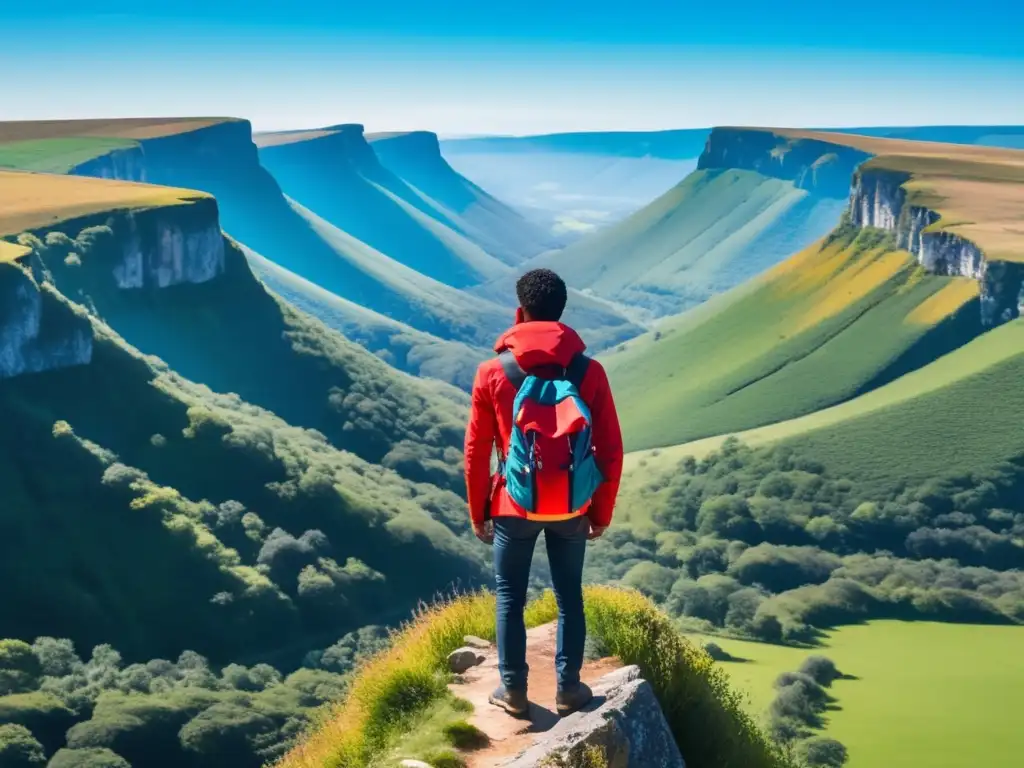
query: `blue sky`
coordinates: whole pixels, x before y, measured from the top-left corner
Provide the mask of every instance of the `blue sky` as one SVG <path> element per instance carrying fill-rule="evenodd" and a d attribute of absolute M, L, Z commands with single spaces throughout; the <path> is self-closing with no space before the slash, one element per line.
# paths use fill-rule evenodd
<path fill-rule="evenodd" d="M 19 119 L 201 114 L 243 116 L 265 131 L 359 121 L 372 130 L 427 128 L 447 134 L 514 134 L 582 130 L 638 130 L 730 124 L 842 126 L 859 124 L 1024 123 L 1024 4 L 1010 0 L 930 0 L 926 3 L 739 0 L 672 2 L 665 0 L 506 0 L 270 1 L 178 0 L 174 2 L 37 0 L 0 6 L 0 119 Z"/>

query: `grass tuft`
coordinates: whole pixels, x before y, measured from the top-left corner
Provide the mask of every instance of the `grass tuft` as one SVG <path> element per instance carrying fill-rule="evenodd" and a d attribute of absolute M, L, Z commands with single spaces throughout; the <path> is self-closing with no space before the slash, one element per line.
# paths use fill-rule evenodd
<path fill-rule="evenodd" d="M 467 721 L 462 720 L 448 724 L 443 730 L 445 736 L 455 748 L 466 750 L 480 749 L 488 745 L 490 741 L 489 737 L 481 730 Z"/>

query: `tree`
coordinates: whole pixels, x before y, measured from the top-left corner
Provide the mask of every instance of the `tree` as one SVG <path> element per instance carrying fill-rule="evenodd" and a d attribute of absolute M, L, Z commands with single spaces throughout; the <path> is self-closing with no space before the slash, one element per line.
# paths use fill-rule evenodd
<path fill-rule="evenodd" d="M 58 639 L 50 637 L 38 637 L 32 645 L 33 652 L 40 662 L 42 674 L 51 677 L 63 677 L 81 669 L 83 663 L 75 651 L 73 643 L 70 639 Z"/>
<path fill-rule="evenodd" d="M 642 562 L 632 567 L 622 579 L 623 584 L 636 589 L 660 603 L 665 600 L 678 576 L 677 572 L 667 567 L 651 562 Z"/>
<path fill-rule="evenodd" d="M 4 768 L 32 768 L 36 766 L 45 766 L 46 758 L 42 744 L 36 740 L 28 729 L 20 725 L 9 724 L 0 726 L 0 765 Z"/>
<path fill-rule="evenodd" d="M 0 696 L 15 693 L 28 692 L 36 689 L 42 672 L 39 660 L 33 652 L 32 647 L 23 641 L 15 640 L 0 640 Z"/>
<path fill-rule="evenodd" d="M 239 768 L 260 768 L 262 761 L 255 753 L 255 741 L 262 735 L 275 730 L 275 724 L 271 719 L 249 707 L 230 703 L 220 703 L 212 706 L 189 721 L 181 730 L 179 738 L 183 749 L 203 758 L 203 762 L 212 765 L 230 765 Z"/>
<path fill-rule="evenodd" d="M 88 749 L 62 749 L 55 753 L 48 764 L 47 768 L 131 768 L 131 766 L 125 759 L 108 749 L 102 748 L 92 748 Z"/>

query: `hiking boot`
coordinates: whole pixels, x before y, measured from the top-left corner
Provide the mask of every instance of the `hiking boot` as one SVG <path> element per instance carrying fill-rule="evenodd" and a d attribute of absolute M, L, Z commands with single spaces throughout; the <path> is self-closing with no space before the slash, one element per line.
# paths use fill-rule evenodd
<path fill-rule="evenodd" d="M 593 699 L 593 694 L 590 688 L 582 682 L 577 685 L 568 689 L 558 691 L 556 698 L 556 706 L 558 715 L 563 716 L 569 715 L 585 707 Z"/>
<path fill-rule="evenodd" d="M 529 704 L 526 690 L 516 690 L 508 689 L 502 684 L 490 695 L 489 700 L 490 703 L 501 708 L 514 717 L 523 717 L 529 712 Z"/>

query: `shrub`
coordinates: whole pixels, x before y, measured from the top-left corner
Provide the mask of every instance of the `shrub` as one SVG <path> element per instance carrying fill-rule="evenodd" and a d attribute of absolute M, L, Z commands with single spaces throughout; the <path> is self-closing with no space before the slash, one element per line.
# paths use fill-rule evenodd
<path fill-rule="evenodd" d="M 823 687 L 827 687 L 831 686 L 832 682 L 842 677 L 842 673 L 837 668 L 833 661 L 826 657 L 818 655 L 814 655 L 807 658 L 800 667 L 799 672 L 811 678 Z"/>
<path fill-rule="evenodd" d="M 807 741 L 800 745 L 799 753 L 805 763 L 812 768 L 839 768 L 846 763 L 848 756 L 847 748 L 835 739 L 827 738 L 815 738 Z"/>
<path fill-rule="evenodd" d="M 733 661 L 737 659 L 733 656 L 716 643 L 712 642 L 703 643 L 703 648 L 714 661 Z"/>

